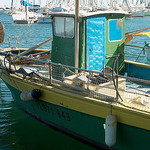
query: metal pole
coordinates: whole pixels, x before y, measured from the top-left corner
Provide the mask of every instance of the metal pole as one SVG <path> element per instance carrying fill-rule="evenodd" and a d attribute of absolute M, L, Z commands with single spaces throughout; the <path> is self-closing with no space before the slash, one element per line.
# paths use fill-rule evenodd
<path fill-rule="evenodd" d="M 39 4 L 41 8 L 41 0 L 39 0 Z"/>
<path fill-rule="evenodd" d="M 116 85 L 117 89 L 116 94 L 116 100 L 117 102 L 119 97 L 118 92 L 118 78 L 119 68 L 118 63 L 119 65 L 118 60 L 118 55 L 116 58 L 117 66 L 116 64 L 117 69 L 116 67 L 116 74 L 117 72 L 116 77 Z"/>
<path fill-rule="evenodd" d="M 33 51 L 38 48 L 46 44 L 51 41 L 52 41 L 52 38 L 49 38 L 49 39 L 39 44 L 38 44 L 33 47 L 32 47 L 25 51 L 19 54 L 19 56 L 23 56 L 27 54 L 32 51 Z"/>
<path fill-rule="evenodd" d="M 11 11 L 13 8 L 13 0 L 12 0 L 11 5 Z"/>
<path fill-rule="evenodd" d="M 75 67 L 78 68 L 79 60 L 79 0 L 76 0 L 75 13 Z M 78 73 L 78 70 L 75 70 L 76 73 Z"/>
<path fill-rule="evenodd" d="M 105 70 L 104 59 L 103 62 L 103 75 L 105 78 Z"/>
<path fill-rule="evenodd" d="M 52 85 L 52 65 L 53 64 L 49 63 L 49 75 L 50 85 Z"/>
<path fill-rule="evenodd" d="M 33 5 L 35 5 L 35 0 L 33 0 Z"/>
<path fill-rule="evenodd" d="M 10 47 L 10 37 L 8 37 L 9 49 Z"/>
<path fill-rule="evenodd" d="M 25 5 L 25 10 L 26 18 L 26 22 L 28 19 L 28 7 L 29 6 Z"/>

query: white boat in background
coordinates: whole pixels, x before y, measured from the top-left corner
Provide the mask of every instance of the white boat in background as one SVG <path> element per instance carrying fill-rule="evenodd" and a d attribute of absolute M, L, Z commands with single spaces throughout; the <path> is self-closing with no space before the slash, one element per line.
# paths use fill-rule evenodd
<path fill-rule="evenodd" d="M 48 14 L 42 17 L 38 17 L 38 23 L 39 23 L 43 24 L 41 23 L 45 24 L 44 23 L 48 24 L 52 22 L 51 16 Z"/>
<path fill-rule="evenodd" d="M 145 17 L 146 16 L 150 16 L 150 9 L 148 9 L 146 8 L 144 12 Z"/>
<path fill-rule="evenodd" d="M 0 14 L 4 13 L 4 8 L 0 8 Z"/>
<path fill-rule="evenodd" d="M 38 17 L 38 16 L 42 16 L 43 15 L 32 12 L 26 12 L 28 13 L 21 11 L 16 11 L 16 13 L 14 14 L 12 14 L 13 22 L 17 24 L 24 24 L 37 23 Z"/>
<path fill-rule="evenodd" d="M 43 16 L 38 17 L 38 23 L 44 23 L 42 24 L 46 23 L 47 23 L 47 24 L 52 22 L 51 15 L 52 13 L 57 12 L 66 12 L 69 10 L 64 8 L 60 6 L 59 7 L 55 7 L 50 9 L 49 8 L 47 12 L 43 12 L 42 14 Z"/>
<path fill-rule="evenodd" d="M 144 17 L 144 10 L 136 10 L 132 12 L 132 17 Z"/>
<path fill-rule="evenodd" d="M 7 7 L 5 8 L 0 8 L 0 14 L 7 14 L 10 10 L 11 9 Z"/>
<path fill-rule="evenodd" d="M 34 12 L 32 12 L 28 11 L 28 6 L 32 6 L 32 4 L 25 2 L 27 1 L 22 0 L 21 3 L 22 9 L 20 11 L 16 11 L 16 12 L 12 14 L 12 18 L 14 23 L 19 24 L 24 24 L 37 23 L 38 19 L 38 17 L 40 17 L 44 15 Z"/>
<path fill-rule="evenodd" d="M 38 19 L 38 23 L 43 23 L 44 25 L 44 23 L 48 24 L 52 22 L 51 15 L 49 13 L 49 8 L 45 7 L 44 7 L 42 8 L 41 8 L 37 11 L 36 12 L 40 14 L 42 14 L 42 16 L 39 16 Z"/>
<path fill-rule="evenodd" d="M 142 4 L 133 5 L 131 6 L 132 8 L 132 17 L 144 17 L 145 6 L 143 2 Z"/>

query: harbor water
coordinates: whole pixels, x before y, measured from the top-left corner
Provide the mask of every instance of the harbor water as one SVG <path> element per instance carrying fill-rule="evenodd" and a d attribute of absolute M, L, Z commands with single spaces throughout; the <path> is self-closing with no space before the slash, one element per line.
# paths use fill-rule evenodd
<path fill-rule="evenodd" d="M 74 139 L 66 135 L 47 126 L 30 117 L 29 115 L 25 113 L 15 104 L 10 92 L 2 80 L 0 80 L 0 150 L 58 150 L 90 150 L 95 149 Z M 5 42 L 0 46 L 3 48 L 8 47 L 8 37 L 11 36 L 34 37 L 52 37 L 51 24 L 24 24 L 20 25 L 18 24 L 13 24 L 11 16 L 4 14 L 0 14 L 0 20 L 4 23 L 5 31 Z M 150 16 L 146 17 L 126 19 L 126 32 L 137 30 L 150 27 Z M 127 46 L 126 51 L 126 59 L 132 60 L 136 60 L 136 59 L 141 51 L 141 49 L 129 49 Z M 149 38 L 145 36 L 135 37 L 133 41 L 129 43 L 131 44 L 140 46 L 144 46 L 144 41 L 150 42 Z M 26 43 L 25 47 L 30 47 L 35 44 L 42 41 L 35 39 L 31 39 L 30 42 L 25 41 L 27 39 L 24 39 L 25 45 Z M 139 59 L 139 62 L 143 62 L 149 64 L 149 62 L 146 57 L 142 52 L 142 59 Z M 42 48 L 50 48 L 52 44 L 47 44 Z"/>

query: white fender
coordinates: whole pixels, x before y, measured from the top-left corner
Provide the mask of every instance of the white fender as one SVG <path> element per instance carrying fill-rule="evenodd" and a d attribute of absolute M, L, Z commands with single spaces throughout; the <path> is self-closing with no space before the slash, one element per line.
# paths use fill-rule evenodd
<path fill-rule="evenodd" d="M 26 101 L 30 101 L 38 98 L 41 94 L 40 90 L 39 89 L 35 89 L 30 91 L 25 91 L 21 92 L 20 96 L 21 100 Z"/>
<path fill-rule="evenodd" d="M 108 147 L 112 147 L 116 142 L 116 138 L 117 128 L 117 120 L 115 116 L 113 115 L 109 115 L 106 117 L 105 124 L 105 142 Z"/>

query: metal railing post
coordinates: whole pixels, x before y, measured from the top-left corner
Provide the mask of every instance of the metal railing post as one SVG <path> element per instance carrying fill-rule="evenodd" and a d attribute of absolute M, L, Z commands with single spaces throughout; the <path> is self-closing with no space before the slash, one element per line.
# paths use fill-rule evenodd
<path fill-rule="evenodd" d="M 50 85 L 52 85 L 52 65 L 53 64 L 49 63 L 49 75 Z"/>
<path fill-rule="evenodd" d="M 10 37 L 8 37 L 9 49 L 10 47 Z"/>
<path fill-rule="evenodd" d="M 117 62 L 116 67 L 117 67 L 116 70 L 116 89 L 117 87 L 116 96 L 116 101 L 118 101 L 118 96 L 119 98 L 118 91 L 118 72 L 119 74 L 118 68 L 119 70 L 118 63 L 118 56 L 116 56 L 116 64 Z"/>

